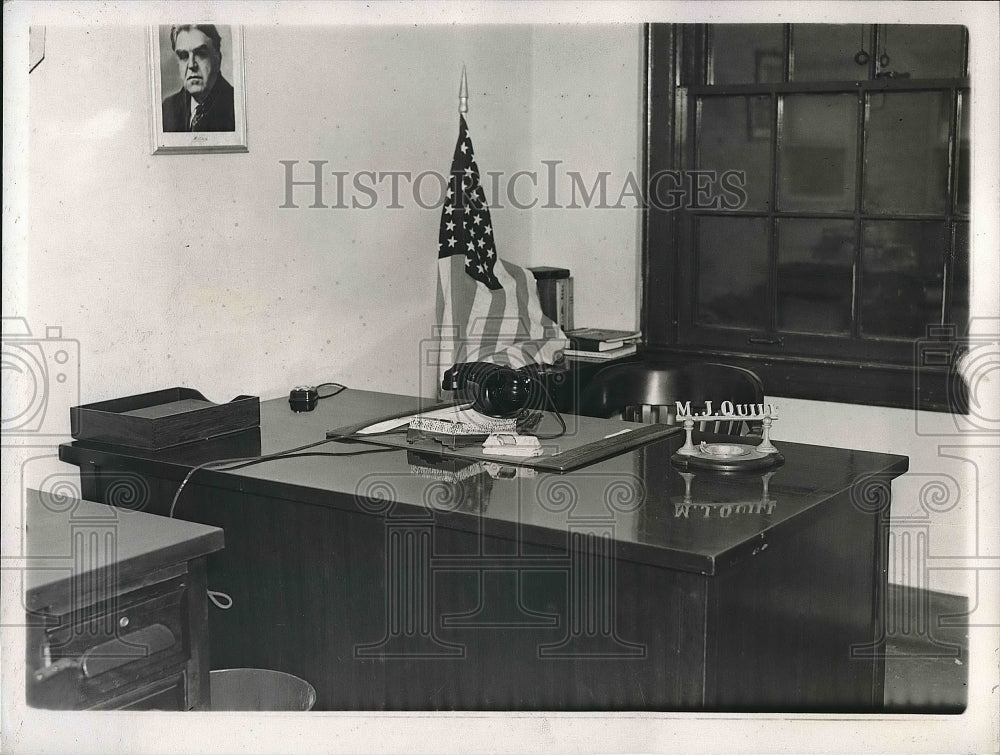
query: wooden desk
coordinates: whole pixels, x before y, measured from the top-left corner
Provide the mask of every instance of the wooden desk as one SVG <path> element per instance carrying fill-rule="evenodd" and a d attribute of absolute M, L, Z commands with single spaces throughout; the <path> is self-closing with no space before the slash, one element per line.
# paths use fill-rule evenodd
<path fill-rule="evenodd" d="M 25 604 L 27 611 L 26 701 L 33 707 L 61 709 L 207 709 L 209 705 L 207 598 L 205 588 L 205 556 L 224 547 L 221 529 L 27 490 Z"/>
<path fill-rule="evenodd" d="M 356 457 L 283 459 L 231 472 L 201 471 L 193 477 L 177 505 L 177 516 L 225 528 L 227 549 L 208 558 L 208 586 L 232 595 L 233 608 L 210 613 L 213 665 L 274 668 L 300 676 L 315 685 L 321 709 L 630 710 L 699 710 L 868 711 L 881 707 L 884 667 L 881 658 L 890 480 L 907 470 L 906 457 L 787 443 L 779 444 L 787 463 L 769 476 L 680 475 L 668 460 L 683 438 L 671 437 L 568 474 L 532 474 L 500 467 L 460 479 L 466 472 L 431 471 L 401 450 Z M 156 513 L 166 512 L 178 483 L 193 465 L 216 457 L 243 455 L 255 445 L 266 454 L 322 439 L 328 429 L 418 407 L 413 398 L 350 390 L 304 414 L 292 414 L 285 399 L 262 403 L 260 433 L 152 454 L 74 442 L 60 448 L 61 459 L 80 466 L 84 495 L 101 501 L 131 484 L 140 505 Z M 332 444 L 316 450 L 358 450 L 357 445 Z"/>

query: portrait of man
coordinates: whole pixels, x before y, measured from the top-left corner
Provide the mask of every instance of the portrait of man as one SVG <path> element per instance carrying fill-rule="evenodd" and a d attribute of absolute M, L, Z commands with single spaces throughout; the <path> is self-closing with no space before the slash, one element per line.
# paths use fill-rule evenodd
<path fill-rule="evenodd" d="M 223 42 L 223 35 L 217 26 L 209 24 L 172 25 L 169 31 L 170 57 L 175 67 L 173 76 L 169 76 L 170 70 L 163 71 L 163 89 L 168 92 L 168 81 L 179 79 L 179 89 L 162 100 L 162 130 L 166 133 L 191 132 L 232 132 L 236 129 L 234 101 L 234 88 L 223 73 L 225 56 L 230 54 Z"/>

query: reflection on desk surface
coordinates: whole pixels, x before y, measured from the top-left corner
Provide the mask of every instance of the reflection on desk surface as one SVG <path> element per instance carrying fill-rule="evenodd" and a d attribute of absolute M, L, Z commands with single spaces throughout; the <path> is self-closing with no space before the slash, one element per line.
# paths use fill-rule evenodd
<path fill-rule="evenodd" d="M 700 501 L 696 502 L 692 495 L 692 485 L 697 475 L 689 472 L 679 472 L 685 483 L 685 489 L 683 499 L 674 503 L 674 518 L 727 519 L 732 516 L 772 516 L 775 510 L 776 500 L 769 496 L 769 483 L 772 477 L 777 474 L 777 470 L 770 470 L 759 475 L 761 486 L 760 498 L 756 500 L 716 502 Z"/>

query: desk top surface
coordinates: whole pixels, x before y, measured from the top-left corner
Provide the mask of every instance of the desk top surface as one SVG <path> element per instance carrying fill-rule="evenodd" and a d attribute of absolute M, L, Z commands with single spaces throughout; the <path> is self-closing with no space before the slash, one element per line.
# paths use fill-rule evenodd
<path fill-rule="evenodd" d="M 565 546 L 567 531 L 587 531 L 614 536 L 618 557 L 686 571 L 713 575 L 755 553 L 767 541 L 792 535 L 822 513 L 824 505 L 854 506 L 864 514 L 875 515 L 889 503 L 889 481 L 908 470 L 905 456 L 801 444 L 777 442 L 786 463 L 773 471 L 732 476 L 706 472 L 682 473 L 668 461 L 684 437 L 671 436 L 565 474 L 536 472 L 496 463 L 473 463 L 416 455 L 401 449 L 380 450 L 366 445 L 330 442 L 304 453 L 369 452 L 362 455 L 336 457 L 315 455 L 278 459 L 231 471 L 201 470 L 192 477 L 191 486 L 210 485 L 290 501 L 331 506 L 389 519 L 408 513 L 433 514 L 436 524 L 544 545 Z M 78 465 L 90 464 L 181 480 L 193 466 L 217 459 L 277 453 L 323 440 L 328 430 L 422 408 L 420 398 L 349 389 L 320 403 L 313 412 L 292 413 L 285 398 L 261 402 L 261 426 L 258 430 L 157 452 L 121 448 L 90 442 L 74 442 L 60 447 L 60 459 Z M 179 500 L 177 516 L 184 517 L 192 505 L 189 490 Z M 574 417 L 567 417 L 570 433 Z"/>
<path fill-rule="evenodd" d="M 60 496 L 29 489 L 26 493 L 25 540 L 26 566 L 24 580 L 27 608 L 37 609 L 48 605 L 56 593 L 68 593 L 70 579 L 86 579 L 91 582 L 100 581 L 103 572 L 117 576 L 148 572 L 205 555 L 223 548 L 223 531 L 218 528 Z"/>

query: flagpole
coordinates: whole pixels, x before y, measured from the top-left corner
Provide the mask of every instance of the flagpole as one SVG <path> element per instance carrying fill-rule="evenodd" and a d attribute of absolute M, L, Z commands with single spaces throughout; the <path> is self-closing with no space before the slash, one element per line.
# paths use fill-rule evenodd
<path fill-rule="evenodd" d="M 466 73 L 466 68 L 463 63 L 460 86 L 459 97 L 459 112 L 463 115 L 468 113 L 468 93 Z"/>

